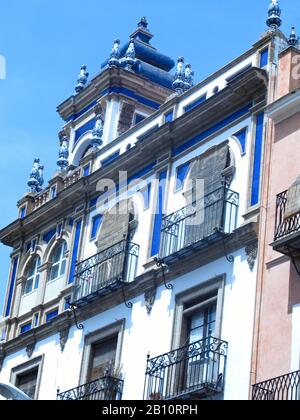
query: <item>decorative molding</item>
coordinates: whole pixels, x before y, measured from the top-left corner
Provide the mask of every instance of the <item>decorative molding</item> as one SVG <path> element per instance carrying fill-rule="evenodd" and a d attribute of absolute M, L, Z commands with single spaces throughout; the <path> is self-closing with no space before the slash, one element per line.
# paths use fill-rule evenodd
<path fill-rule="evenodd" d="M 254 269 L 255 264 L 258 254 L 258 243 L 256 242 L 246 246 L 245 251 L 245 252 L 247 256 L 247 260 L 249 267 L 251 271 Z"/>
<path fill-rule="evenodd" d="M 146 290 L 145 295 L 144 293 L 145 304 L 148 316 L 149 315 L 150 315 L 152 311 L 155 301 L 156 297 L 157 289 L 156 287 L 152 287 L 151 289 Z"/>
<path fill-rule="evenodd" d="M 67 343 L 69 336 L 70 327 L 68 326 L 59 330 L 59 336 L 61 351 L 62 352 L 64 351 L 66 343 Z"/>
<path fill-rule="evenodd" d="M 29 359 L 31 358 L 35 349 L 36 345 L 36 341 L 34 341 L 32 342 L 26 346 L 26 352 Z"/>

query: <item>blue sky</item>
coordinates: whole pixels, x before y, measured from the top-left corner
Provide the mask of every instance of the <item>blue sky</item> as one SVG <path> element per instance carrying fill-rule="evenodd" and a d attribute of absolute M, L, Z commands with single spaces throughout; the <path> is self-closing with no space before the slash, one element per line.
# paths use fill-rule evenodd
<path fill-rule="evenodd" d="M 15 0 L 10 2 L 2 2 L 0 13 L 0 54 L 5 57 L 7 65 L 7 80 L 0 80 L 0 174 L 1 196 L 0 229 L 17 218 L 16 203 L 26 191 L 28 177 L 34 157 L 40 157 L 45 167 L 45 180 L 49 179 L 55 171 L 58 148 L 57 132 L 62 128 L 62 122 L 56 112 L 56 106 L 73 93 L 78 72 L 81 64 L 87 64 L 91 75 L 98 73 L 101 64 L 110 52 L 114 38 L 118 37 L 125 43 L 141 17 L 147 16 L 150 29 L 155 36 L 152 44 L 175 59 L 181 54 L 193 65 L 197 82 L 251 47 L 264 31 L 269 0 L 220 0 L 209 2 L 202 0 L 186 0 L 182 2 L 171 0 L 116 0 L 109 2 L 98 0 Z M 290 27 L 300 21 L 300 9 L 297 0 L 280 0 L 283 11 L 283 30 L 289 34 Z M 9 268 L 9 250 L 0 244 L 0 310 L 2 309 Z"/>

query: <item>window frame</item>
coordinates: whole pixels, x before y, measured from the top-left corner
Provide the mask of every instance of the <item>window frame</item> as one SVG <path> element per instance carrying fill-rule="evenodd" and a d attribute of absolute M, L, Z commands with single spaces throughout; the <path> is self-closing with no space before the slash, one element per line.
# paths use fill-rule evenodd
<path fill-rule="evenodd" d="M 22 297 L 25 296 L 29 295 L 37 290 L 38 290 L 40 282 L 40 275 L 39 268 L 41 265 L 41 260 L 39 256 L 34 256 L 31 260 L 27 265 L 25 272 L 25 275 L 26 279 L 24 282 Z M 27 273 L 30 266 L 36 259 L 36 261 L 33 273 L 31 276 L 28 276 Z M 32 286 L 30 291 L 26 291 L 26 287 L 29 282 L 32 280 Z"/>
<path fill-rule="evenodd" d="M 40 389 L 42 375 L 44 362 L 44 355 L 43 355 L 36 358 L 18 366 L 12 368 L 10 375 L 10 383 L 16 386 L 18 376 L 23 375 L 34 369 L 38 368 L 38 372 L 36 384 L 36 388 L 35 393 L 34 400 L 38 400 Z"/>
<path fill-rule="evenodd" d="M 50 258 L 50 262 L 51 266 L 49 272 L 48 283 L 57 281 L 61 278 L 66 275 L 67 271 L 67 255 L 68 249 L 66 241 L 63 241 L 59 243 L 61 244 L 56 245 L 52 251 Z M 52 259 L 54 254 L 59 247 L 61 247 L 61 250 L 59 260 L 53 263 Z M 51 278 L 53 270 L 53 268 L 58 266 L 58 274 L 55 278 Z M 65 264 L 64 269 L 64 271 L 61 275 L 61 272 L 63 264 Z"/>

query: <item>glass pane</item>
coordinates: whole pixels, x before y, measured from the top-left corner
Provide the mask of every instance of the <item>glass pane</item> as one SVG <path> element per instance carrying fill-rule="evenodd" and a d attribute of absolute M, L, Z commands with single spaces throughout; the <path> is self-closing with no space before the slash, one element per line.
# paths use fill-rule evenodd
<path fill-rule="evenodd" d="M 54 279 L 58 278 L 59 272 L 59 264 L 54 264 L 56 265 L 53 265 L 51 269 L 50 280 L 54 280 Z"/>
<path fill-rule="evenodd" d="M 31 292 L 33 288 L 33 278 L 29 278 L 31 279 L 27 279 L 25 286 L 25 294 L 27 294 Z"/>
<path fill-rule="evenodd" d="M 62 246 L 61 245 L 57 247 L 56 247 L 52 255 L 52 263 L 56 263 L 60 261 L 61 257 L 62 250 Z"/>
<path fill-rule="evenodd" d="M 66 264 L 66 260 L 64 259 L 61 264 L 60 272 L 60 276 L 63 276 L 65 273 Z"/>
<path fill-rule="evenodd" d="M 39 285 L 39 283 L 40 275 L 38 274 L 35 279 L 35 281 L 34 288 L 37 289 L 38 289 Z"/>
<path fill-rule="evenodd" d="M 201 327 L 191 330 L 190 335 L 189 342 L 190 344 L 203 339 L 203 327 Z"/>
<path fill-rule="evenodd" d="M 35 395 L 36 387 L 37 383 L 38 369 L 35 369 L 31 371 L 17 376 L 16 385 L 16 386 L 31 398 L 34 399 Z"/>

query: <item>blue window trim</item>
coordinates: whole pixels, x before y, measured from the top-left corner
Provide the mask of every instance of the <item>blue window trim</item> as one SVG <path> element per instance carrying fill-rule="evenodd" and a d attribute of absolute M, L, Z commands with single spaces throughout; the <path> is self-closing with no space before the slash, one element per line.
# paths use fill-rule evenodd
<path fill-rule="evenodd" d="M 13 265 L 11 277 L 10 281 L 10 285 L 9 290 L 7 302 L 5 314 L 5 317 L 8 317 L 10 315 L 11 307 L 13 296 L 15 285 L 17 273 L 18 263 L 19 259 L 17 255 L 13 260 Z"/>
<path fill-rule="evenodd" d="M 177 156 L 191 147 L 196 145 L 204 140 L 209 136 L 224 128 L 229 124 L 232 123 L 239 118 L 249 113 L 252 106 L 252 102 L 244 107 L 235 112 L 219 122 L 208 129 L 202 132 L 195 137 L 189 140 L 182 145 L 174 149 L 171 156 L 175 157 Z"/>
<path fill-rule="evenodd" d="M 71 296 L 67 296 L 64 301 L 64 310 L 66 311 L 70 309 L 71 301 Z"/>
<path fill-rule="evenodd" d="M 159 184 L 157 198 L 157 203 L 156 212 L 154 220 L 153 232 L 151 252 L 151 257 L 152 257 L 158 254 L 160 249 L 161 229 L 163 217 L 164 203 L 165 199 L 166 187 L 167 172 L 166 170 L 159 173 Z"/>
<path fill-rule="evenodd" d="M 34 319 L 34 326 L 37 327 L 39 322 L 39 314 L 35 314 Z"/>
<path fill-rule="evenodd" d="M 26 216 L 26 214 L 27 206 L 25 205 L 21 207 L 20 212 L 20 217 L 19 217 L 22 221 Z"/>
<path fill-rule="evenodd" d="M 50 198 L 52 199 L 56 198 L 57 194 L 57 189 L 56 185 L 54 186 L 52 186 L 50 190 Z"/>
<path fill-rule="evenodd" d="M 254 157 L 253 170 L 252 185 L 251 202 L 251 206 L 257 205 L 259 201 L 260 192 L 261 170 L 261 165 L 263 145 L 264 118 L 264 112 L 258 114 L 256 118 L 256 129 L 255 146 Z"/>
<path fill-rule="evenodd" d="M 206 101 L 207 97 L 207 93 L 205 93 L 205 94 L 201 96 L 197 99 L 191 103 L 184 107 L 184 111 L 185 113 L 190 111 L 195 108 L 199 105 Z"/>
<path fill-rule="evenodd" d="M 46 314 L 46 323 L 50 322 L 53 319 L 58 316 L 59 310 L 57 309 L 54 310 Z"/>
<path fill-rule="evenodd" d="M 190 168 L 191 162 L 188 162 L 181 165 L 176 168 L 176 173 L 175 188 L 175 192 L 181 191 L 183 189 L 186 178 Z"/>
<path fill-rule="evenodd" d="M 164 115 L 164 119 L 165 123 L 172 122 L 174 118 L 174 111 L 172 108 L 172 110 L 168 112 Z"/>
<path fill-rule="evenodd" d="M 97 105 L 97 101 L 93 101 L 93 102 L 84 108 L 76 114 L 71 115 L 70 117 L 65 120 L 67 122 L 74 121 L 87 112 L 91 109 L 95 107 Z"/>
<path fill-rule="evenodd" d="M 149 183 L 146 187 L 140 190 L 139 193 L 142 195 L 143 199 L 144 206 L 144 210 L 146 210 L 150 208 L 151 192 L 151 183 Z"/>
<path fill-rule="evenodd" d="M 84 165 L 83 172 L 83 176 L 86 177 L 90 175 L 90 164 L 89 164 L 85 166 Z"/>
<path fill-rule="evenodd" d="M 269 62 L 269 47 L 266 48 L 260 52 L 259 56 L 260 58 L 260 68 L 263 68 L 267 66 Z"/>
<path fill-rule="evenodd" d="M 234 135 L 238 140 L 240 144 L 241 148 L 242 155 L 246 153 L 246 146 L 247 136 L 248 128 L 246 127 L 234 134 Z"/>
<path fill-rule="evenodd" d="M 99 230 L 103 217 L 102 213 L 97 215 L 92 218 L 92 220 L 91 235 L 90 240 L 95 240 L 97 236 Z"/>
<path fill-rule="evenodd" d="M 82 220 L 80 220 L 76 222 L 75 233 L 74 243 L 72 257 L 71 261 L 71 265 L 69 279 L 68 283 L 71 284 L 74 282 L 74 278 L 75 270 L 78 254 L 80 239 L 81 234 Z"/>
<path fill-rule="evenodd" d="M 20 329 L 20 334 L 23 334 L 31 330 L 32 328 L 32 322 L 30 322 L 26 324 L 21 326 Z"/>

